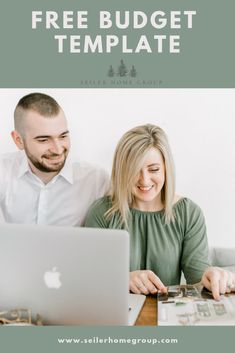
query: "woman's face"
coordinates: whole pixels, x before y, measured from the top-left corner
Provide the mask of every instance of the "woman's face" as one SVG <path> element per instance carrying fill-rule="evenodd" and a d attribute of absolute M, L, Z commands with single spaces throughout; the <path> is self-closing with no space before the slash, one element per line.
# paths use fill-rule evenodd
<path fill-rule="evenodd" d="M 155 148 L 151 148 L 146 155 L 142 167 L 138 176 L 137 181 L 132 190 L 132 193 L 134 197 L 134 201 L 132 206 L 139 209 L 143 211 L 155 211 L 160 210 L 164 207 L 161 201 L 161 191 L 163 187 L 165 180 L 165 166 L 162 154 L 159 150 Z"/>

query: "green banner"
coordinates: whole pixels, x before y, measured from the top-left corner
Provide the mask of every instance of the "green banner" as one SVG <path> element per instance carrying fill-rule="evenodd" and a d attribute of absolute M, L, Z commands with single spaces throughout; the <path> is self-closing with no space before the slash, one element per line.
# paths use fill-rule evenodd
<path fill-rule="evenodd" d="M 22 328 L 5 327 L 0 329 L 0 337 L 2 350 L 6 353 L 11 353 L 16 351 L 28 353 L 29 352 L 39 353 L 44 352 L 54 352 L 58 353 L 65 352 L 80 352 L 84 353 L 97 352 L 107 353 L 132 352 L 138 353 L 147 352 L 159 352 L 163 353 L 167 352 L 178 353 L 186 352 L 195 353 L 207 351 L 215 353 L 220 353 L 226 349 L 230 351 L 234 345 L 234 327 L 184 327 L 152 328 L 148 327 L 144 328 L 129 328 L 121 327 L 117 328 L 105 327 L 94 328 L 74 327 L 32 327 Z"/>
<path fill-rule="evenodd" d="M 234 64 L 235 60 L 234 25 L 235 2 L 230 0 L 145 0 L 98 0 L 30 0 L 0 0 L 0 40 L 1 48 L 0 87 L 5 88 L 33 87 L 50 88 L 56 87 L 67 88 L 125 88 L 129 87 L 158 88 L 235 87 L 235 79 Z"/>

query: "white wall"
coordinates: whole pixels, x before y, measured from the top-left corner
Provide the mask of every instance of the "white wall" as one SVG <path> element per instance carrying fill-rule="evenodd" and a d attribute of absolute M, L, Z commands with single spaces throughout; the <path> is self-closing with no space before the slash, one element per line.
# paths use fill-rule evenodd
<path fill-rule="evenodd" d="M 226 246 L 235 246 L 235 224 L 234 220 L 235 206 L 235 139 L 234 135 L 235 127 L 235 90 L 216 89 L 212 90 L 196 89 L 192 90 L 172 89 L 83 89 L 18 89 L 2 90 L 0 92 L 0 153 L 16 150 L 10 138 L 10 132 L 13 127 L 13 110 L 19 99 L 24 95 L 34 91 L 39 91 L 47 93 L 53 96 L 63 108 L 68 118 L 72 141 L 72 154 L 74 158 L 86 160 L 101 165 L 110 171 L 114 149 L 118 140 L 126 130 L 137 125 L 150 122 L 161 126 L 167 133 L 170 140 L 176 164 L 177 178 L 177 193 L 191 198 L 200 205 L 205 214 L 207 224 L 209 241 L 211 245 Z"/>

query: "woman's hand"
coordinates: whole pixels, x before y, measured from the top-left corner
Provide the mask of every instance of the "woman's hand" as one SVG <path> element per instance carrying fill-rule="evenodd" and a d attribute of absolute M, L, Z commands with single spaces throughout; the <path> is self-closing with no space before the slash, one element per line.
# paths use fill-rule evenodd
<path fill-rule="evenodd" d="M 205 270 L 205 271 L 202 277 L 201 284 L 205 287 L 212 292 L 214 299 L 219 300 L 220 298 L 220 294 L 230 293 L 231 291 L 235 291 L 235 274 L 231 272 L 218 267 L 210 267 Z"/>
<path fill-rule="evenodd" d="M 130 280 L 129 285 L 130 287 L 130 291 L 136 294 L 154 294 L 160 291 L 166 294 L 167 290 L 167 289 L 161 281 L 152 270 L 140 270 L 136 271 L 130 272 Z"/>

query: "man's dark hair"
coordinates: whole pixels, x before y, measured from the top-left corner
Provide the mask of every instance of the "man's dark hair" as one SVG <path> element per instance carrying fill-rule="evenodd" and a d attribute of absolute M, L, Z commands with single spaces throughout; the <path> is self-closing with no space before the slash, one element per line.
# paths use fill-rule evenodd
<path fill-rule="evenodd" d="M 32 93 L 30 94 L 25 96 L 20 99 L 16 107 L 17 108 L 19 107 L 25 110 L 33 110 L 39 113 L 44 116 L 48 116 L 57 115 L 60 109 L 60 108 L 59 104 L 55 101 L 56 100 L 48 95 L 41 93 Z"/>
<path fill-rule="evenodd" d="M 55 99 L 48 95 L 41 93 L 31 93 L 21 98 L 18 103 L 15 109 L 14 114 L 14 119 L 15 129 L 20 132 L 22 132 L 22 123 L 23 125 L 22 119 L 25 113 L 26 112 L 30 110 L 34 111 L 45 117 L 52 117 L 57 115 L 61 109 L 59 105 L 56 101 Z"/>

